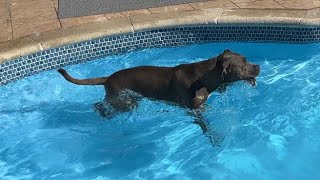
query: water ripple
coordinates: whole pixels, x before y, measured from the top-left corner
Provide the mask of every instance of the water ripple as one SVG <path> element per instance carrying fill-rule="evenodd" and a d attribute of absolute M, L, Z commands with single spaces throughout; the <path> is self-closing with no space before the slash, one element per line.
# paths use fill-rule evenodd
<path fill-rule="evenodd" d="M 131 112 L 119 114 L 111 120 L 104 119 L 94 112 L 93 104 L 102 100 L 104 96 L 104 88 L 95 86 L 76 86 L 63 80 L 56 71 L 47 71 L 21 80 L 0 88 L 0 179 L 176 179 L 320 179 L 320 174 L 317 168 L 317 163 L 320 159 L 319 153 L 320 145 L 320 102 L 320 65 L 319 44 L 305 45 L 254 44 L 224 43 L 226 44 L 209 44 L 178 48 L 154 49 L 117 56 L 113 56 L 84 64 L 67 67 L 71 74 L 80 78 L 110 75 L 113 71 L 140 65 L 159 65 L 172 66 L 182 63 L 196 62 L 218 54 L 225 49 L 231 49 L 247 56 L 249 60 L 261 65 L 261 74 L 258 78 L 258 87 L 252 87 L 242 82 L 235 83 L 223 94 L 213 93 L 208 100 L 203 116 L 210 124 L 210 133 L 220 134 L 225 137 L 220 146 L 212 147 L 208 138 L 202 134 L 201 128 L 192 123 L 193 119 L 184 109 L 162 102 L 143 99 L 137 108 Z M 278 53 L 276 49 L 283 49 Z"/>

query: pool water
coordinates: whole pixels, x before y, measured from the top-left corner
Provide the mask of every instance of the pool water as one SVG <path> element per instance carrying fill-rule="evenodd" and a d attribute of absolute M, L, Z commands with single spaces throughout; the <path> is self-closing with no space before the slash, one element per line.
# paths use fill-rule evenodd
<path fill-rule="evenodd" d="M 261 66 L 261 73 L 257 80 L 257 86 L 253 87 L 244 82 L 235 83 L 223 94 L 213 93 L 206 104 L 206 111 L 202 114 L 210 124 L 210 131 L 226 136 L 219 146 L 213 146 L 198 126 L 192 123 L 193 117 L 188 114 L 185 109 L 162 102 L 143 99 L 137 108 L 130 112 L 120 114 L 109 120 L 103 119 L 93 110 L 93 104 L 102 100 L 104 96 L 104 86 L 77 86 L 66 81 L 54 70 L 43 72 L 0 87 L 0 179 L 140 179 L 212 179 L 216 180 L 223 179 L 230 180 L 237 179 L 319 179 L 320 147 L 320 44 L 296 45 L 274 44 L 222 43 L 173 48 L 145 50 L 117 56 L 112 56 L 83 64 L 65 67 L 71 75 L 81 78 L 106 76 L 120 69 L 142 65 L 152 65 L 171 66 L 203 60 L 217 55 L 225 49 L 230 49 L 246 56 L 248 60 Z"/>

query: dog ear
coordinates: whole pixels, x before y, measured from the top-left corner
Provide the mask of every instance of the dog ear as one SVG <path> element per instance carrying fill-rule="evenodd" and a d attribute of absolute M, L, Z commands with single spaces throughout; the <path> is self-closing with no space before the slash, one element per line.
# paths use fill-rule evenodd
<path fill-rule="evenodd" d="M 219 72 L 221 72 L 222 81 L 223 80 L 225 80 L 225 76 L 228 72 L 230 68 L 229 69 L 230 65 L 230 61 L 228 59 L 228 55 L 226 55 L 224 53 L 220 54 L 217 58 L 217 66 L 219 70 Z M 230 50 L 226 50 L 223 52 L 230 52 Z"/>
<path fill-rule="evenodd" d="M 223 57 L 219 58 L 218 57 L 217 64 L 217 69 L 218 67 L 220 74 L 221 72 L 221 77 L 224 82 L 225 79 L 225 75 L 227 75 L 229 71 L 230 63 L 227 59 L 226 61 Z"/>
<path fill-rule="evenodd" d="M 222 79 L 225 80 L 225 75 L 227 75 L 229 70 L 229 66 L 230 66 L 229 62 L 226 62 L 226 61 L 222 63 Z"/>

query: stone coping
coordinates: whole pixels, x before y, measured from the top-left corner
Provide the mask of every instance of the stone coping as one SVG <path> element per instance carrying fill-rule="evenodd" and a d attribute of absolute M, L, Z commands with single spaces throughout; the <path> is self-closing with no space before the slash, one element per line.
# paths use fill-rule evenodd
<path fill-rule="evenodd" d="M 249 25 L 288 26 L 309 27 L 320 26 L 320 9 L 302 10 L 298 10 L 276 9 L 272 10 L 268 9 L 225 9 L 215 8 L 213 9 L 209 9 L 175 12 L 156 14 L 149 14 L 131 15 L 125 18 L 114 19 L 71 27 L 48 32 L 38 35 L 32 35 L 4 42 L 0 43 L 0 63 L 28 55 L 45 50 L 59 47 L 75 43 L 82 42 L 103 37 L 125 34 L 154 29 L 159 29 L 171 27 L 208 25 L 212 26 L 219 25 Z"/>

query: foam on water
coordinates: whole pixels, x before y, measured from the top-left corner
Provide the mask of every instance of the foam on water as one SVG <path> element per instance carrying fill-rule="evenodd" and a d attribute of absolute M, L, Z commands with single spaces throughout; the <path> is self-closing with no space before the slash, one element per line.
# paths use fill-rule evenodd
<path fill-rule="evenodd" d="M 261 65 L 261 73 L 257 81 L 259 86 L 253 87 L 243 82 L 236 83 L 223 94 L 213 93 L 206 104 L 205 117 L 210 124 L 210 131 L 226 136 L 219 147 L 212 147 L 208 138 L 203 135 L 200 128 L 192 123 L 193 119 L 184 109 L 161 102 L 144 99 L 140 102 L 138 108 L 131 112 L 123 113 L 110 120 L 103 120 L 93 109 L 93 104 L 104 99 L 104 88 L 100 86 L 77 86 L 66 81 L 54 70 L 48 71 L 23 79 L 0 88 L 0 179 L 151 179 L 302 179 L 320 179 L 318 168 L 320 148 L 320 93 L 319 89 L 320 69 L 320 44 L 300 45 L 232 43 L 222 44 L 210 44 L 176 48 L 145 50 L 124 55 L 109 57 L 84 64 L 69 66 L 65 68 L 74 76 L 80 78 L 106 76 L 120 69 L 142 65 L 152 65 L 171 66 L 203 60 L 219 54 L 225 49 L 230 49 L 246 56 L 248 60 Z"/>

